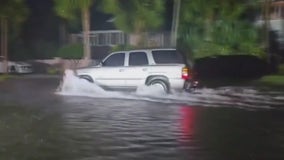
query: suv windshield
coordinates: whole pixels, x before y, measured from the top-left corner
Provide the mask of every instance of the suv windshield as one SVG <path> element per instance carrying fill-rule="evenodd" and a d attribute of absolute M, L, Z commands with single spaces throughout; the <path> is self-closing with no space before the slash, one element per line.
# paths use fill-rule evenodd
<path fill-rule="evenodd" d="M 182 56 L 175 50 L 155 50 L 157 51 L 152 51 L 153 57 L 156 64 L 160 64 L 175 63 L 183 63 Z"/>
<path fill-rule="evenodd" d="M 103 66 L 112 66 L 110 67 L 119 66 L 124 66 L 124 64 L 125 54 L 123 53 L 118 53 L 114 54 L 110 56 L 103 62 Z"/>

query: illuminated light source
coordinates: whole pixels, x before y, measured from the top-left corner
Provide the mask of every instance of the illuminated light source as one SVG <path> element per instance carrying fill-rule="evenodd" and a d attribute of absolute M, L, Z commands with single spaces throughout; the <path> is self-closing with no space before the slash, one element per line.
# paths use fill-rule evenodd
<path fill-rule="evenodd" d="M 187 80 L 188 80 L 192 77 L 190 75 L 189 68 L 188 67 L 183 67 L 182 70 L 182 79 Z"/>

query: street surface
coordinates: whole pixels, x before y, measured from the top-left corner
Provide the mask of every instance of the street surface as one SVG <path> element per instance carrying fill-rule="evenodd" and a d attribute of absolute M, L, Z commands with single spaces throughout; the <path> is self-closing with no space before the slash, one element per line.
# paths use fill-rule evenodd
<path fill-rule="evenodd" d="M 248 86 L 241 87 L 203 88 L 191 94 L 187 93 L 174 93 L 170 95 L 166 95 L 154 89 L 143 86 L 136 92 L 117 92 L 105 91 L 97 86 L 89 84 L 85 81 L 79 80 L 74 77 L 66 79 L 60 91 L 57 89 L 60 83 L 61 77 L 49 76 L 25 75 L 0 83 L 0 142 L 0 159 L 15 159 L 28 160 L 32 159 L 81 160 L 121 160 L 132 159 L 179 160 L 183 159 L 198 160 L 256 160 L 263 159 L 284 160 L 284 92 L 262 88 L 255 88 Z"/>

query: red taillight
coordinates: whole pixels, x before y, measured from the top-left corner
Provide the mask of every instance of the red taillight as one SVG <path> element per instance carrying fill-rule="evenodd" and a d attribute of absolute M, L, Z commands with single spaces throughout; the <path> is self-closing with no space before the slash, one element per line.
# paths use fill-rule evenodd
<path fill-rule="evenodd" d="M 191 78 L 189 68 L 187 67 L 183 67 L 182 70 L 182 79 L 187 80 L 189 80 Z"/>

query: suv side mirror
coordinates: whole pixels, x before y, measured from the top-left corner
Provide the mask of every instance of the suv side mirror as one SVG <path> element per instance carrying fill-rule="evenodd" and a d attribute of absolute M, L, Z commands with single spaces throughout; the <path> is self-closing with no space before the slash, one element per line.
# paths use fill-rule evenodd
<path fill-rule="evenodd" d="M 96 60 L 95 61 L 91 61 L 93 62 L 89 65 L 92 66 L 102 66 L 101 62 Z"/>

